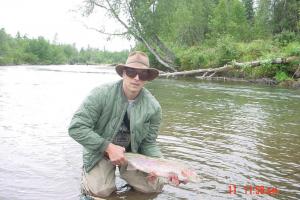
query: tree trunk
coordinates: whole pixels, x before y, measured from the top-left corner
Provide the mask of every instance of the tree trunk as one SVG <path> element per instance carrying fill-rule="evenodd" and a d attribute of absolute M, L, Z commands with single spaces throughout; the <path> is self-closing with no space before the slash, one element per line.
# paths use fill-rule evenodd
<path fill-rule="evenodd" d="M 282 58 L 278 58 L 271 60 L 265 60 L 248 62 L 240 63 L 236 62 L 232 62 L 229 66 L 227 64 L 223 66 L 218 68 L 214 68 L 202 69 L 186 71 L 169 73 L 162 73 L 158 76 L 161 77 L 167 77 L 165 78 L 174 77 L 194 76 L 201 75 L 202 73 L 202 78 L 207 77 L 213 77 L 216 73 L 221 72 L 225 72 L 236 68 L 249 67 L 256 67 L 266 63 L 275 64 L 286 64 L 295 61 L 299 61 L 300 57 L 297 57 L 293 56 L 295 57 Z"/>
<path fill-rule="evenodd" d="M 139 37 L 142 42 L 147 48 L 155 57 L 159 63 L 163 65 L 164 67 L 170 71 L 175 72 L 176 70 L 174 66 L 164 61 L 161 57 L 156 51 L 156 50 L 149 45 L 149 44 L 144 38 L 140 37 Z"/>
<path fill-rule="evenodd" d="M 236 62 L 232 62 L 232 66 L 233 65 L 236 67 L 247 67 L 245 66 L 255 67 L 260 66 L 260 65 L 268 63 L 273 64 L 285 64 L 289 63 L 293 61 L 299 60 L 299 57 L 292 56 L 294 57 L 282 58 L 278 58 L 271 60 L 261 60 L 249 62 L 240 63 Z"/>
<path fill-rule="evenodd" d="M 165 61 L 171 64 L 174 64 L 175 62 L 176 57 L 174 53 L 162 42 L 156 34 L 152 35 L 153 41 L 163 53 L 164 55 L 165 53 Z"/>
<path fill-rule="evenodd" d="M 91 8 L 90 13 L 93 12 L 94 5 L 105 10 L 115 19 L 126 29 L 126 31 L 122 33 L 105 33 L 104 31 L 98 30 L 99 33 L 110 35 L 124 35 L 129 34 L 139 41 L 141 41 L 146 47 L 154 56 L 161 65 L 165 67 L 168 71 L 173 71 L 171 72 L 177 71 L 174 66 L 175 56 L 163 43 L 154 33 L 154 37 L 152 33 L 151 37 L 150 37 L 145 37 L 145 33 L 142 30 L 141 24 L 138 19 L 135 18 L 132 8 L 130 4 L 123 5 L 126 7 L 126 5 L 128 9 L 127 11 L 130 17 L 129 22 L 121 19 L 118 12 L 115 8 L 114 6 L 116 2 L 112 2 L 109 0 L 102 1 L 98 1 L 88 0 L 87 2 Z M 152 43 L 155 43 L 165 55 L 162 55 L 157 51 L 149 44 L 151 38 L 155 41 Z M 167 59 L 163 57 L 165 57 L 166 55 Z"/>
<path fill-rule="evenodd" d="M 194 76 L 198 75 L 203 74 L 204 77 L 210 74 L 210 75 L 214 74 L 218 72 L 223 72 L 228 71 L 234 68 L 232 65 L 225 65 L 225 66 L 218 68 L 214 68 L 202 69 L 186 71 L 177 72 L 169 73 L 162 73 L 158 76 L 161 77 L 165 77 L 167 78 L 172 77 L 189 76 Z"/>

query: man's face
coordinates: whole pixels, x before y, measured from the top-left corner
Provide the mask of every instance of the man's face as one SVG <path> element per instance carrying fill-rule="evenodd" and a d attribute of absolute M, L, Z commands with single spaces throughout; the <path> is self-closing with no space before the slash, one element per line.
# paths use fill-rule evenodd
<path fill-rule="evenodd" d="M 137 95 L 144 86 L 146 81 L 144 81 L 140 79 L 141 73 L 146 73 L 146 71 L 134 69 L 135 68 L 125 68 L 123 72 L 123 84 L 125 93 L 128 92 L 133 93 L 137 93 Z"/>

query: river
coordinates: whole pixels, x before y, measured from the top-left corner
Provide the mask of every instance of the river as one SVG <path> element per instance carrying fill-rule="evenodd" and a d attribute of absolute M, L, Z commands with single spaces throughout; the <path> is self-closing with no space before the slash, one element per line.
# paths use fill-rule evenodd
<path fill-rule="evenodd" d="M 200 184 L 191 183 L 177 187 L 167 185 L 160 195 L 144 195 L 133 191 L 117 193 L 108 199 L 132 199 L 136 200 L 153 199 L 161 200 L 172 199 L 300 199 L 300 91 L 296 90 L 250 85 L 202 82 L 190 80 L 169 80 L 159 79 L 145 85 L 161 103 L 163 110 L 163 121 L 158 139 L 159 144 L 165 157 L 187 163 L 196 169 L 201 178 Z M 112 68 L 95 66 L 1 66 L 0 72 L 0 200 L 51 200 L 55 199 L 68 200 L 79 199 L 82 161 L 81 156 L 82 147 L 68 136 L 67 129 L 72 115 L 84 98 L 95 86 L 120 79 Z"/>

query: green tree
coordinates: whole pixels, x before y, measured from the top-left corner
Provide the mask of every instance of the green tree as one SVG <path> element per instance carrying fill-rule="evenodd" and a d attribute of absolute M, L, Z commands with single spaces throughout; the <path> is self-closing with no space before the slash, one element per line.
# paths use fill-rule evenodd
<path fill-rule="evenodd" d="M 11 39 L 11 37 L 7 34 L 6 33 L 4 28 L 3 28 L 1 29 L 0 30 L 0 65 L 10 64 L 12 63 L 12 59 L 10 55 L 10 51 L 11 51 L 9 43 Z"/>
<path fill-rule="evenodd" d="M 67 62 L 70 64 L 74 64 L 78 62 L 78 52 L 74 43 L 71 47 L 71 45 L 62 45 L 61 48 L 62 48 L 67 59 Z"/>
<path fill-rule="evenodd" d="M 300 2 L 299 0 L 273 0 L 273 11 L 274 9 L 272 21 L 273 29 L 273 33 L 280 33 L 283 31 L 299 32 L 298 23 L 298 22 L 300 18 L 299 12 Z"/>
<path fill-rule="evenodd" d="M 63 64 L 67 62 L 67 58 L 64 52 L 64 50 L 61 46 L 57 45 L 51 45 L 50 52 L 49 51 L 50 57 L 50 64 L 54 64 L 58 65 L 59 64 Z"/>
<path fill-rule="evenodd" d="M 92 15 L 95 10 L 100 9 L 104 10 L 108 16 L 114 19 L 123 26 L 124 30 L 123 32 L 119 32 L 109 33 L 102 29 L 96 29 L 98 32 L 112 36 L 134 37 L 137 41 L 145 45 L 145 46 L 155 57 L 164 67 L 172 71 L 176 71 L 174 64 L 174 53 L 170 50 L 156 33 L 159 26 L 155 21 L 156 15 L 162 14 L 157 12 L 156 7 L 159 0 L 105 0 L 101 1 L 87 0 L 85 4 L 84 14 L 88 16 Z M 171 5 L 172 1 L 169 1 L 170 6 Z"/>
<path fill-rule="evenodd" d="M 220 0 L 219 4 L 217 6 L 214 10 L 213 15 L 210 21 L 210 26 L 212 33 L 213 36 L 215 36 L 219 37 L 223 35 L 231 35 L 235 38 L 239 40 L 245 40 L 249 39 L 249 25 L 247 21 L 245 9 L 241 2 L 238 0 Z"/>
<path fill-rule="evenodd" d="M 42 37 L 38 37 L 37 39 L 30 39 L 25 36 L 23 36 L 18 32 L 14 38 L 5 32 L 5 29 L 1 28 L 0 31 L 0 65 L 17 64 L 15 65 L 27 63 L 28 64 L 64 64 L 68 63 L 70 64 L 83 63 L 90 64 L 103 63 L 107 64 L 112 63 L 124 63 L 128 54 L 128 51 L 116 52 L 111 52 L 101 51 L 89 47 L 85 50 L 86 49 L 81 49 L 80 54 L 77 50 L 75 44 L 71 45 L 63 44 L 52 44 L 50 43 Z"/>
<path fill-rule="evenodd" d="M 272 7 L 271 5 L 272 1 L 270 0 L 260 0 L 258 4 L 257 12 L 256 12 L 254 24 L 254 31 L 256 38 L 263 38 L 270 37 L 272 33 L 271 23 L 272 17 Z"/>
<path fill-rule="evenodd" d="M 253 0 L 242 0 L 245 8 L 246 9 L 246 13 L 247 19 L 251 25 L 254 21 L 254 13 L 253 4 Z"/>
<path fill-rule="evenodd" d="M 157 13 L 168 13 L 166 16 L 158 15 L 158 21 L 161 27 L 158 34 L 163 38 L 169 43 L 174 43 L 175 40 L 179 45 L 192 46 L 199 44 L 205 40 L 206 35 L 208 32 L 208 20 L 211 13 L 215 4 L 210 1 L 200 0 L 195 0 L 181 1 L 175 0 L 171 5 L 166 1 L 159 1 L 157 8 Z"/>
<path fill-rule="evenodd" d="M 49 42 L 47 41 L 42 37 L 38 37 L 38 39 L 36 39 L 30 40 L 29 44 L 28 45 L 26 50 L 24 50 L 28 53 L 31 53 L 37 56 L 38 60 L 37 62 L 43 64 L 51 64 L 51 51 Z"/>

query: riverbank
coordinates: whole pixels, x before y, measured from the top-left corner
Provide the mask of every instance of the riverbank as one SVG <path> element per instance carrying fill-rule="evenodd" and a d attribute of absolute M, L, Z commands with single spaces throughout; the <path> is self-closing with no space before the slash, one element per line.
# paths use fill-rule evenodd
<path fill-rule="evenodd" d="M 198 69 L 181 71 L 173 72 L 168 72 L 166 73 L 162 71 L 160 73 L 160 78 L 170 78 L 189 77 L 193 77 L 197 79 L 213 81 L 241 82 L 253 83 L 290 88 L 300 88 L 300 56 L 292 56 L 290 57 L 281 57 L 270 59 L 256 60 L 245 62 L 240 62 L 232 61 L 227 63 L 220 67 L 202 68 Z"/>
<path fill-rule="evenodd" d="M 241 78 L 227 77 L 223 76 L 213 77 L 207 77 L 198 76 L 190 78 L 201 81 L 216 82 L 222 82 L 235 83 L 252 84 L 263 85 L 275 87 L 279 87 L 293 89 L 300 89 L 300 78 L 299 78 L 295 80 L 290 80 L 280 81 L 280 82 L 274 79 L 268 78 L 263 78 L 251 79 Z M 162 79 L 186 79 L 186 77 L 179 77 L 173 78 L 175 77 L 170 78 L 166 77 L 159 77 Z"/>
<path fill-rule="evenodd" d="M 299 78 L 295 80 L 287 80 L 279 82 L 274 79 L 268 78 L 249 79 L 241 78 L 220 77 L 215 77 L 205 78 L 205 79 L 200 76 L 197 76 L 196 79 L 201 80 L 213 81 L 224 82 L 237 82 L 253 84 L 267 85 L 270 86 L 287 88 L 300 89 L 300 78 Z"/>

